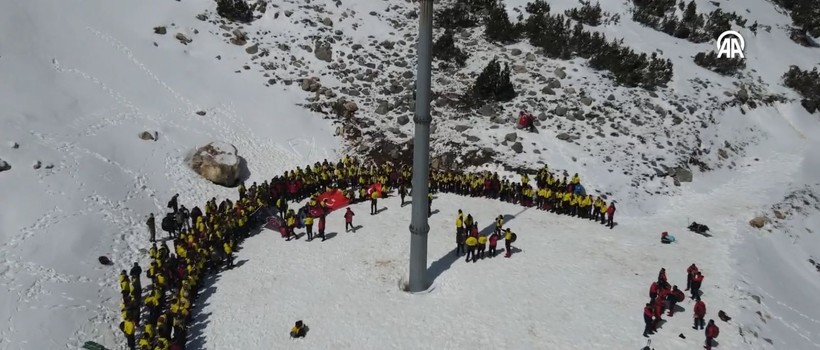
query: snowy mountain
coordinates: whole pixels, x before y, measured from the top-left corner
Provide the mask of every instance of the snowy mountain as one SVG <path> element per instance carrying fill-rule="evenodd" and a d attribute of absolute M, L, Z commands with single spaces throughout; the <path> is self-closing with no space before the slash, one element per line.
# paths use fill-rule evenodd
<path fill-rule="evenodd" d="M 441 212 L 431 218 L 429 258 L 436 288 L 427 296 L 407 296 L 395 287 L 406 273 L 408 210 L 389 198 L 385 214 L 361 218 L 362 231 L 343 233 L 325 243 L 285 242 L 267 232 L 250 239 L 237 258 L 248 263 L 213 280 L 205 303 L 196 306 L 194 347 L 218 349 L 307 348 L 595 348 L 634 349 L 643 346 L 640 314 L 649 285 L 662 266 L 677 285 L 685 284 L 685 268 L 694 262 L 704 269 L 708 319 L 722 309 L 734 319 L 722 322 L 718 349 L 811 349 L 820 347 L 819 289 L 820 171 L 818 114 L 810 114 L 781 79 L 793 64 L 807 71 L 820 65 L 820 50 L 790 41 L 792 18 L 768 0 L 696 1 L 698 14 L 720 9 L 743 16 L 746 26 L 732 25 L 746 38 L 745 69 L 727 77 L 694 64 L 694 55 L 715 50 L 714 42 L 692 43 L 633 21 L 634 2 L 601 2 L 606 22 L 583 30 L 600 33 L 640 53 L 655 54 L 673 63 L 671 82 L 652 90 L 621 85 L 607 71 L 593 69 L 586 58 L 552 59 L 523 38 L 507 45 L 488 41 L 482 25 L 454 31 L 455 45 L 468 54 L 464 68 L 434 66 L 432 151 L 434 167 L 497 170 L 506 175 L 545 164 L 561 172 L 580 174 L 586 187 L 619 201 L 616 229 L 492 201 L 442 195 L 434 203 Z M 126 348 L 120 330 L 118 272 L 136 262 L 147 262 L 148 235 L 144 224 L 149 213 L 161 214 L 173 193 L 189 207 L 213 198 L 237 197 L 235 189 L 215 185 L 194 173 L 187 164 L 196 148 L 215 141 L 233 144 L 243 159 L 242 180 L 260 182 L 299 166 L 348 154 L 377 161 L 406 159 L 412 150 L 417 2 L 314 0 L 259 2 L 248 25 L 222 20 L 213 1 L 102 1 L 68 2 L 35 0 L 0 2 L 0 142 L 0 240 L 1 349 L 76 348 L 89 339 L 115 349 Z M 509 224 L 522 237 L 512 258 L 466 263 L 446 257 L 452 248 L 452 223 L 457 207 L 473 213 L 483 225 L 498 213 L 516 216 Z M 492 58 L 509 64 L 517 96 L 510 101 L 463 109 L 459 99 Z M 703 332 L 691 330 L 691 301 L 651 341 L 659 349 L 690 349 L 703 343 Z M 286 329 L 297 318 L 314 328 L 306 339 L 288 344 Z M 525 0 L 506 0 L 506 10 L 513 23 L 528 19 Z M 522 108 L 537 116 L 537 133 L 515 129 L 515 121 Z M 712 238 L 685 232 L 691 220 L 710 225 Z M 548 0 L 553 15 L 582 5 L 570 0 Z M 662 230 L 677 235 L 678 243 L 667 247 L 657 241 Z M 98 265 L 97 256 L 110 256 L 115 267 Z M 751 227 L 748 220 L 765 216 L 763 229 Z M 443 0 L 437 10 L 455 3 Z"/>

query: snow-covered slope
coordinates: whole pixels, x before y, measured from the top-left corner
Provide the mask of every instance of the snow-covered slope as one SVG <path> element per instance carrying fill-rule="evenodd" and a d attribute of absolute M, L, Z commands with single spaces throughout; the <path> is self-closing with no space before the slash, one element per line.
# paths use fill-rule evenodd
<path fill-rule="evenodd" d="M 756 108 L 729 106 L 743 83 L 751 91 L 797 97 L 778 82 L 791 63 L 808 69 L 820 63 L 818 51 L 788 41 L 788 19 L 765 0 L 719 2 L 721 8 L 773 27 L 753 35 L 745 29 L 747 68 L 742 78 L 724 78 L 694 65 L 690 57 L 713 46 L 682 41 L 632 22 L 627 2 L 600 2 L 605 11 L 621 16 L 620 22 L 595 28 L 639 51 L 659 51 L 676 65 L 672 83 L 654 93 L 617 86 L 580 60 L 546 60 L 525 42 L 503 47 L 485 42 L 481 29 L 459 32 L 457 43 L 471 54 L 466 69 L 434 72 L 433 149 L 437 165 L 490 163 L 491 167 L 517 168 L 547 162 L 552 168 L 580 174 L 587 187 L 612 196 L 620 203 L 615 231 L 531 210 L 521 214 L 521 254 L 511 259 L 464 266 L 459 260 L 437 278 L 437 288 L 428 299 L 415 300 L 396 291 L 397 279 L 404 274 L 408 215 L 396 205 L 364 226 L 361 240 L 342 234 L 316 248 L 259 236 L 239 254 L 248 263 L 220 279 L 205 313 L 212 313 L 204 330 L 206 348 L 236 348 L 237 326 L 260 335 L 255 344 L 243 338 L 244 349 L 277 347 L 288 323 L 303 317 L 314 329 L 303 347 L 375 348 L 377 340 L 395 349 L 413 346 L 412 332 L 438 333 L 420 348 L 460 347 L 639 348 L 641 321 L 638 316 L 649 283 L 661 266 L 680 284 L 687 265 L 696 261 L 707 273 L 706 299 L 711 313 L 721 308 L 735 317 L 731 325 L 722 324 L 720 348 L 818 349 L 817 274 L 808 260 L 820 261 L 816 239 L 818 211 L 811 200 L 759 231 L 746 223 L 755 215 L 767 214 L 793 192 L 817 199 L 819 121 L 794 102 Z M 412 135 L 412 88 L 415 67 L 416 1 L 272 1 L 256 22 L 241 26 L 218 20 L 213 1 L 0 1 L 0 158 L 13 168 L 0 173 L 0 299 L 0 348 L 33 349 L 72 348 L 86 339 L 121 348 L 116 273 L 141 258 L 148 242 L 144 222 L 148 212 L 160 213 L 175 192 L 186 206 L 201 205 L 206 198 L 233 196 L 235 191 L 205 182 L 184 163 L 194 148 L 212 141 L 231 142 L 246 161 L 249 181 L 260 181 L 302 164 L 338 156 L 337 149 L 361 155 L 402 156 Z M 464 113 L 450 108 L 450 99 L 467 87 L 487 61 L 495 56 L 518 67 L 514 78 L 520 97 L 491 111 Z M 431 233 L 430 263 L 450 250 L 452 212 L 457 206 L 488 214 L 519 212 L 508 205 L 443 196 Z M 653 341 L 659 349 L 693 348 L 701 339 L 688 326 L 690 304 L 686 314 L 677 315 Z M 675 188 L 664 170 L 686 162 L 696 148 L 707 152 L 698 157 L 716 171 L 694 173 L 694 181 Z M 261 281 L 245 290 L 232 289 L 239 283 L 252 283 L 266 268 L 283 264 L 272 258 L 310 263 L 301 270 L 289 265 L 273 272 L 277 278 L 292 268 L 304 277 Z M 517 131 L 514 142 L 504 140 L 514 131 L 512 119 L 522 107 L 540 116 L 537 135 Z M 519 313 L 529 314 L 528 325 L 498 338 L 488 335 Z M 342 97 L 359 108 L 352 118 L 336 118 L 330 107 Z M 495 324 L 458 338 L 459 312 L 470 314 L 468 323 Z M 713 228 L 713 238 L 694 236 L 681 230 L 693 219 Z M 561 66 L 567 74 L 551 96 L 541 90 Z M 658 233 L 667 229 L 681 240 L 674 246 L 656 245 Z M 401 323 L 395 310 L 426 316 L 414 326 Z M 331 45 L 331 63 L 316 57 L 317 40 Z M 572 0 L 549 0 L 553 14 L 578 5 Z M 248 43 L 242 47 L 229 42 L 236 29 L 247 33 Z M 506 5 L 513 19 L 527 1 L 509 0 Z M 101 267 L 95 260 L 100 255 L 112 256 L 118 268 Z M 700 13 L 716 8 L 712 1 L 698 1 Z M 157 142 L 138 138 L 141 132 L 158 133 Z M 356 321 L 370 326 L 370 333 L 350 328 Z M 600 296 L 583 288 L 589 284 L 599 285 Z M 589 107 L 579 101 L 581 92 L 593 100 Z M 178 33 L 192 40 L 185 45 L 175 38 Z M 365 308 L 364 300 L 384 308 Z M 337 300 L 337 284 L 346 287 Z M 234 303 L 253 302 L 253 309 Z M 511 148 L 520 141 L 522 154 Z M 161 25 L 168 34 L 153 33 Z M 331 303 L 348 302 L 336 310 Z"/>
<path fill-rule="evenodd" d="M 336 141 L 328 124 L 293 103 L 300 98 L 279 87 L 266 87 L 246 74 L 236 74 L 229 62 L 231 55 L 218 41 L 196 38 L 186 47 L 171 37 L 155 38 L 151 28 L 189 15 L 204 3 L 154 2 L 111 2 L 12 1 L 0 3 L 0 103 L 2 110 L 0 157 L 13 167 L 0 174 L 0 263 L 0 311 L 0 349 L 58 349 L 93 339 L 109 345 L 122 344 L 118 329 L 120 300 L 115 280 L 120 269 L 144 258 L 140 250 L 148 247 L 145 221 L 149 212 L 162 213 L 170 196 L 179 192 L 181 203 L 202 203 L 206 198 L 233 196 L 236 191 L 211 184 L 187 168 L 185 158 L 197 147 L 216 140 L 234 144 L 247 163 L 250 181 L 262 181 L 293 167 L 324 158 L 336 158 Z M 146 141 L 137 137 L 142 131 L 158 131 L 158 141 Z M 100 266 L 96 259 L 101 255 L 111 256 L 117 268 Z M 187 25 L 169 29 L 188 33 L 196 29 L 197 20 L 189 20 Z M 32 169 L 35 161 L 43 163 L 41 169 Z M 11 149 L 10 141 L 20 145 Z"/>

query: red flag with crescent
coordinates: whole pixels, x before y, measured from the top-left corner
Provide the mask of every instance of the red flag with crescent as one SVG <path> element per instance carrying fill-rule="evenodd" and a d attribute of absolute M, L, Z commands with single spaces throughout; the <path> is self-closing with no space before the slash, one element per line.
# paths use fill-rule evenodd
<path fill-rule="evenodd" d="M 325 209 L 328 213 L 337 209 L 342 208 L 348 205 L 350 201 L 344 194 L 340 189 L 334 189 L 323 193 L 317 197 L 317 202 L 321 205 L 317 205 L 317 206 L 310 209 L 310 215 L 314 217 L 319 217 L 322 213 L 322 208 L 321 203 L 326 203 Z"/>

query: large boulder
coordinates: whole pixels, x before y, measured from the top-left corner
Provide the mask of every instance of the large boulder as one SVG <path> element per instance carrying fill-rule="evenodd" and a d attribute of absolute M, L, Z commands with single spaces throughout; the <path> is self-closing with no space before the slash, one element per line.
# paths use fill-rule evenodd
<path fill-rule="evenodd" d="M 197 149 L 194 154 L 191 160 L 191 168 L 200 175 L 212 182 L 225 186 L 234 186 L 238 183 L 240 172 L 240 157 L 238 156 L 236 147 L 228 143 L 216 141 L 208 144 Z"/>
<path fill-rule="evenodd" d="M 674 179 L 680 182 L 692 182 L 693 178 L 693 175 L 691 170 L 685 167 L 676 167 L 670 170 L 670 174 Z"/>
<path fill-rule="evenodd" d="M 750 225 L 756 228 L 761 228 L 765 225 L 768 220 L 765 216 L 758 216 L 749 221 Z"/>

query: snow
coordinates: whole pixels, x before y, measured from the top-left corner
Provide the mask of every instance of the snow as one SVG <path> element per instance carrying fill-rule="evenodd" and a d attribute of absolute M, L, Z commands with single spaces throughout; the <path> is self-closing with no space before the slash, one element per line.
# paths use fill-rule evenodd
<path fill-rule="evenodd" d="M 479 71 L 493 56 L 528 68 L 514 77 L 520 92 L 537 91 L 538 106 L 517 100 L 500 107 L 512 117 L 523 103 L 534 114 L 576 104 L 569 86 L 595 99 L 593 107 L 579 107 L 587 114 L 613 94 L 622 112 L 599 126 L 605 137 L 584 138 L 594 132 L 592 123 L 556 118 L 545 121 L 537 134 L 517 133 L 525 153 L 517 154 L 499 143 L 513 126 L 493 124 L 490 118 L 459 114 L 434 106 L 433 152 L 491 149 L 499 153 L 484 168 L 511 175 L 502 165 L 539 167 L 543 161 L 559 172 L 578 173 L 590 193 L 609 195 L 620 203 L 614 231 L 590 222 L 491 201 L 442 194 L 434 202 L 428 253 L 435 284 L 429 295 L 407 295 L 397 288 L 407 270 L 409 206 L 401 209 L 393 198 L 382 202 L 389 210 L 371 218 L 365 205 L 354 206 L 359 232 L 343 233 L 340 214 L 332 214 L 327 228 L 338 235 L 325 242 L 286 242 L 270 231 L 251 238 L 238 253 L 238 267 L 211 281 L 195 311 L 194 347 L 211 349 L 306 348 L 481 348 L 630 349 L 643 347 L 641 311 L 649 285 L 663 266 L 674 284 L 684 285 L 685 268 L 695 261 L 705 272 L 704 298 L 711 318 L 724 309 L 734 320 L 720 325 L 719 349 L 819 349 L 820 276 L 808 260 L 820 261 L 818 248 L 820 177 L 820 123 L 795 101 L 756 108 L 716 107 L 731 100 L 739 84 L 762 84 L 768 92 L 798 97 L 779 80 L 791 64 L 807 69 L 819 64 L 817 51 L 788 41 L 789 18 L 764 0 L 720 3 L 722 9 L 772 27 L 772 32 L 743 30 L 748 68 L 741 78 L 725 78 L 693 65 L 691 56 L 715 48 L 712 43 L 692 44 L 633 23 L 622 2 L 600 2 L 604 10 L 621 16 L 620 23 L 593 28 L 641 52 L 660 51 L 675 64 L 674 80 L 654 98 L 643 91 L 617 86 L 580 60 L 526 62 L 507 53 L 512 48 L 533 52 L 526 42 L 508 46 L 506 52 L 480 39 L 481 29 L 459 36 L 459 45 L 475 40 L 467 68 L 454 74 L 434 73 L 434 90 L 459 93 L 469 81 L 466 73 Z M 388 65 L 374 69 L 386 76 L 413 70 L 416 21 L 405 16 L 416 4 L 398 1 L 310 2 L 326 11 L 320 15 L 299 1 L 283 2 L 243 29 L 272 57 L 253 59 L 242 48 L 225 42 L 217 25 L 194 17 L 215 7 L 213 2 L 74 1 L 0 1 L 0 82 L 0 103 L 3 107 L 0 158 L 13 167 L 0 175 L 0 349 L 73 349 L 89 339 L 122 350 L 117 273 L 136 261 L 145 262 L 147 214 L 165 212 L 165 202 L 176 192 L 189 208 L 211 198 L 236 197 L 236 191 L 209 183 L 188 169 L 184 157 L 198 146 L 216 140 L 235 145 L 247 164 L 252 183 L 325 158 L 331 161 L 380 135 L 403 142 L 412 136 L 413 125 L 395 126 L 395 117 L 412 115 L 412 110 L 382 116 L 371 113 L 380 99 L 396 101 L 374 87 L 369 95 L 357 99 L 364 140 L 354 144 L 333 137 L 336 126 L 296 104 L 314 96 L 299 89 L 300 78 L 314 75 L 335 92 L 347 84 L 332 73 L 334 63 L 323 63 L 299 45 L 313 46 L 317 29 L 305 23 L 330 17 L 341 38 L 334 45 L 334 59 L 353 67 L 352 55 L 363 64 L 397 59 L 373 43 L 391 39 L 408 66 Z M 508 224 L 519 235 L 518 254 L 472 263 L 446 258 L 453 247 L 453 219 L 458 207 L 473 214 L 483 228 L 498 214 L 516 215 Z M 691 329 L 691 300 L 651 340 L 657 349 L 692 349 L 702 343 L 702 333 Z M 717 170 L 695 174 L 693 182 L 674 187 L 669 178 L 657 177 L 648 162 L 671 166 L 687 159 L 686 147 L 712 150 L 704 159 Z M 555 95 L 546 99 L 534 74 L 550 78 L 559 66 L 569 75 Z M 312 328 L 306 339 L 289 342 L 286 330 L 299 318 Z M 773 206 L 787 214 L 758 231 L 747 224 L 756 215 L 772 216 Z M 703 237 L 684 230 L 692 220 L 709 225 L 714 237 Z M 550 0 L 553 14 L 578 5 L 574 0 Z M 147 129 L 159 132 L 158 142 L 145 142 L 134 135 Z M 660 245 L 662 230 L 677 236 L 675 245 Z M 676 112 L 672 102 L 699 107 L 695 113 Z M 721 160 L 717 150 L 728 143 L 738 150 Z M 648 103 L 669 111 L 670 117 L 654 116 Z M 568 143 L 554 138 L 563 131 L 580 137 Z M 96 257 L 110 256 L 116 267 L 101 267 Z M 508 0 L 511 17 L 526 1 Z M 715 9 L 708 1 L 697 1 L 700 13 Z M 185 46 L 173 37 L 179 32 L 194 40 Z M 275 70 L 259 68 L 262 61 L 276 62 Z M 166 36 L 152 33 L 155 26 L 167 26 Z M 631 117 L 645 117 L 643 126 L 629 123 Z M 464 144 L 465 136 L 477 136 L 481 141 Z M 470 125 L 466 132 L 454 132 L 455 125 Z"/>

